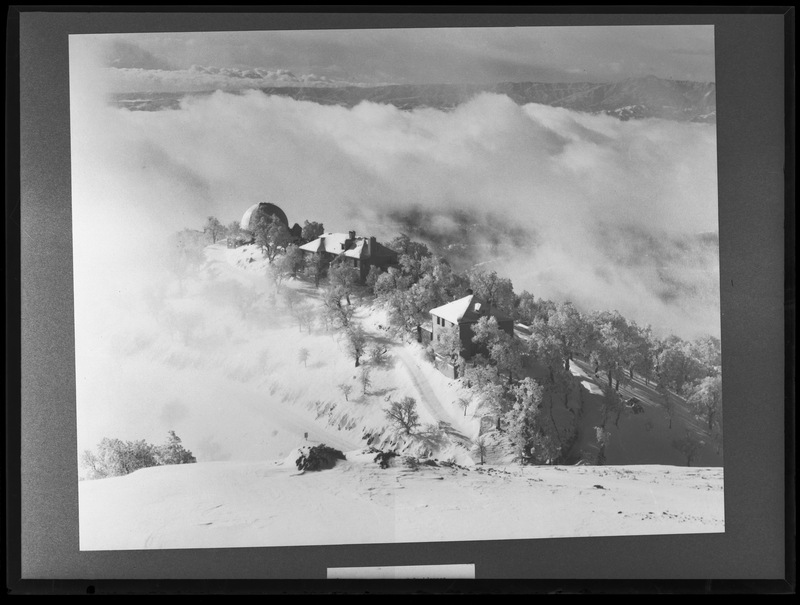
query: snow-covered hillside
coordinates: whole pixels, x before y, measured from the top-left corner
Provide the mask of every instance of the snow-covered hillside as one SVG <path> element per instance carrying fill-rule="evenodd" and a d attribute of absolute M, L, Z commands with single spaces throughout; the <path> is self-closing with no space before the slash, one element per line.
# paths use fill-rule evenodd
<path fill-rule="evenodd" d="M 702 433 L 686 412 L 677 413 L 670 424 L 643 384 L 633 381 L 624 387 L 626 396 L 637 396 L 644 404 L 643 414 L 625 414 L 608 431 L 607 466 L 522 467 L 509 464 L 501 449 L 488 448 L 487 466 L 481 466 L 475 445 L 483 413 L 473 401 L 465 411 L 457 402 L 470 394 L 460 383 L 437 372 L 417 342 L 404 342 L 389 333 L 384 311 L 362 300 L 354 315 L 384 354 L 380 362 L 364 357 L 356 368 L 344 341 L 318 323 L 309 328 L 296 309 L 321 306 L 320 291 L 303 280 L 285 280 L 278 290 L 266 277 L 266 261 L 254 246 L 230 249 L 219 243 L 206 248 L 204 262 L 183 275 L 157 277 L 111 301 L 76 293 L 77 368 L 79 453 L 94 448 L 103 437 L 159 443 L 173 429 L 197 458 L 197 464 L 149 468 L 121 477 L 79 482 L 81 549 L 181 548 L 529 538 L 571 536 L 712 532 L 724 531 L 723 477 L 720 458 L 711 443 L 701 443 L 692 468 L 672 442 L 689 432 Z M 581 409 L 577 438 L 571 453 L 573 463 L 597 446 L 594 428 L 599 421 L 599 379 L 578 361 L 572 368 L 578 386 L 565 406 Z M 383 410 L 406 396 L 416 400 L 424 437 L 407 443 L 389 427 Z M 322 443 L 347 453 L 347 459 L 330 470 L 296 475 L 297 447 Z M 403 455 L 435 457 L 441 464 L 411 471 L 398 459 L 395 468 L 381 469 L 366 448 L 401 449 Z M 364 389 L 362 371 L 369 371 L 369 384 Z"/>
<path fill-rule="evenodd" d="M 77 319 L 84 338 L 78 353 L 78 450 L 93 449 L 103 437 L 161 442 L 168 430 L 175 430 L 199 461 L 281 459 L 307 435 L 309 439 L 346 451 L 365 446 L 364 434 L 382 432 L 387 424 L 383 409 L 406 396 L 416 399 L 422 424 L 446 423 L 448 432 L 476 435 L 479 420 L 455 406 L 461 386 L 446 378 L 424 359 L 421 346 L 389 337 L 381 310 L 361 305 L 355 313 L 373 342 L 387 349 L 381 364 L 364 359 L 358 368 L 348 354 L 345 342 L 318 324 L 310 330 L 298 324 L 287 308 L 284 293 L 291 290 L 299 293 L 299 302 L 319 306 L 320 292 L 309 283 L 294 279 L 282 285 L 283 294 L 275 293 L 266 276 L 266 261 L 255 247 L 231 249 L 218 245 L 206 248 L 207 263 L 178 287 L 177 282 L 149 284 L 143 298 L 127 297 L 120 317 Z M 466 450 L 453 438 L 439 454 L 465 462 Z M 368 368 L 370 384 L 365 393 L 361 380 L 362 368 Z M 338 385 L 344 384 L 353 388 L 346 399 Z M 299 360 L 303 349 L 308 351 L 307 360 Z"/>
<path fill-rule="evenodd" d="M 382 470 L 372 454 L 354 451 L 332 469 L 299 474 L 290 455 L 286 461 L 204 463 L 147 468 L 123 477 L 80 482 L 80 546 L 82 550 L 184 548 L 206 548 L 521 539 L 564 537 L 724 532 L 723 469 L 654 466 L 620 467 L 497 467 L 421 466 L 415 471 L 400 463 Z"/>

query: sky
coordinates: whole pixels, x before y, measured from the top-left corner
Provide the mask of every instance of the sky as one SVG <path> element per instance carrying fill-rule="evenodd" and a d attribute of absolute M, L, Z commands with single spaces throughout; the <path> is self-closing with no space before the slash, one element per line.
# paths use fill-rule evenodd
<path fill-rule="evenodd" d="M 668 79 L 714 82 L 713 26 L 586 26 L 568 27 L 445 28 L 176 33 L 118 34 L 98 36 L 93 40 L 117 90 L 128 92 L 144 86 L 166 90 L 197 90 L 217 86 L 240 87 L 256 80 L 276 84 L 329 85 L 333 84 L 476 83 L 480 84 L 513 81 L 569 82 L 574 81 L 609 82 L 650 75 Z"/>
<path fill-rule="evenodd" d="M 650 119 L 626 121 L 535 104 L 519 106 L 503 95 L 483 94 L 450 111 L 422 108 L 410 111 L 370 102 L 349 109 L 266 95 L 256 89 L 241 95 L 223 92 L 280 80 L 285 83 L 424 81 L 597 80 L 649 75 L 713 81 L 713 29 L 709 27 L 583 28 L 288 32 L 72 36 L 70 42 L 72 161 L 76 296 L 94 294 L 125 276 L 119 288 L 130 288 L 133 273 L 145 277 L 168 233 L 201 226 L 211 214 L 227 225 L 260 200 L 275 203 L 287 213 L 290 223 L 317 220 L 330 230 L 370 233 L 382 240 L 396 236 L 397 218 L 421 212 L 444 235 L 455 233 L 459 212 L 516 237 L 487 267 L 513 280 L 514 287 L 557 302 L 570 300 L 585 310 L 617 310 L 637 323 L 686 337 L 719 333 L 719 276 L 715 125 Z M 107 104 L 107 92 L 207 89 L 219 92 L 185 99 L 178 110 L 128 111 Z"/>

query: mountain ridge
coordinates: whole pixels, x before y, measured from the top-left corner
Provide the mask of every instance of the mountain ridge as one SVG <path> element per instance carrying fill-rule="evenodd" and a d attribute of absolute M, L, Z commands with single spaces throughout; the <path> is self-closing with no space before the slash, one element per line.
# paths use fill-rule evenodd
<path fill-rule="evenodd" d="M 582 82 L 575 83 L 509 82 L 493 84 L 392 84 L 373 86 L 352 85 L 329 87 L 299 86 L 273 86 L 256 88 L 265 94 L 283 96 L 325 105 L 352 107 L 364 101 L 392 105 L 402 110 L 411 110 L 420 108 L 451 109 L 482 93 L 504 94 L 519 105 L 534 103 L 564 108 L 587 113 L 612 115 L 622 120 L 656 118 L 693 122 L 714 123 L 716 118 L 716 83 L 673 80 L 647 76 L 610 83 Z M 209 94 L 214 91 L 195 93 L 123 93 L 115 95 L 113 99 L 117 105 L 134 110 L 154 110 L 179 107 L 180 101 L 184 96 Z"/>

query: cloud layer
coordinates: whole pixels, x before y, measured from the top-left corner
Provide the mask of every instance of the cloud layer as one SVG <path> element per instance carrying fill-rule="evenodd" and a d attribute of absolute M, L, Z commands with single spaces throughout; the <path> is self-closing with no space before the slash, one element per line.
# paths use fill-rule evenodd
<path fill-rule="evenodd" d="M 192 65 L 213 65 L 241 70 L 254 68 L 287 69 L 297 74 L 311 74 L 354 83 L 493 83 L 507 81 L 585 81 L 600 82 L 652 75 L 669 79 L 703 81 L 714 81 L 714 31 L 712 25 L 630 26 L 524 27 L 518 20 L 509 27 L 444 27 L 288 30 L 121 34 L 81 37 L 102 45 L 106 66 L 151 69 L 173 69 L 187 74 Z"/>
<path fill-rule="evenodd" d="M 463 232 L 464 217 L 474 217 L 471 251 L 485 249 L 492 268 L 512 279 L 516 290 L 555 300 L 570 299 L 585 308 L 616 309 L 637 322 L 686 336 L 719 332 L 718 255 L 713 234 L 717 232 L 716 153 L 715 126 L 651 120 L 623 122 L 609 116 L 593 116 L 540 105 L 519 106 L 503 96 L 484 94 L 450 112 L 428 109 L 405 112 L 390 106 L 363 103 L 351 109 L 267 96 L 257 91 L 187 98 L 178 111 L 134 112 L 97 105 L 76 83 L 72 110 L 76 275 L 99 287 L 100 268 L 124 264 L 145 272 L 147 256 L 167 233 L 187 227 L 199 228 L 211 214 L 228 224 L 255 202 L 270 201 L 284 209 L 291 222 L 322 221 L 330 231 L 354 229 L 388 239 L 408 226 L 407 217 L 414 213 L 427 223 L 427 233 L 456 239 Z M 104 244 L 103 260 L 94 257 L 97 248 L 80 242 Z M 492 237 L 483 242 L 481 224 Z"/>

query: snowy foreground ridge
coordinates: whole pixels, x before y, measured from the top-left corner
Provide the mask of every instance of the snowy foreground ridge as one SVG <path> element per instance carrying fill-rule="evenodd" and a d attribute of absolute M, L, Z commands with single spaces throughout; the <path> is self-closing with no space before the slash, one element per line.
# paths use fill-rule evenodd
<path fill-rule="evenodd" d="M 329 470 L 299 473 L 294 463 L 296 453 L 278 462 L 215 462 L 147 468 L 123 477 L 80 482 L 80 550 L 172 549 L 522 539 L 568 537 L 709 533 L 724 532 L 723 469 L 649 465 L 631 466 L 420 466 L 416 471 L 399 463 L 383 470 L 365 450 L 355 450 Z"/>

